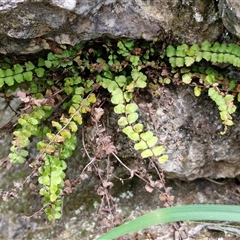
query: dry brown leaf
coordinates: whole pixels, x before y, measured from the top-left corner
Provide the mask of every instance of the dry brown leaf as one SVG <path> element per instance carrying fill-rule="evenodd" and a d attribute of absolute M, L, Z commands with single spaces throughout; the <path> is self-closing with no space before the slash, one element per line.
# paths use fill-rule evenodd
<path fill-rule="evenodd" d="M 101 196 L 107 194 L 108 190 L 107 192 L 107 189 L 100 186 L 97 190 L 97 194 Z"/>
<path fill-rule="evenodd" d="M 2 195 L 2 198 L 4 202 L 7 202 L 8 200 L 8 195 L 9 193 L 8 192 L 4 192 Z"/>
<path fill-rule="evenodd" d="M 26 103 L 28 103 L 30 101 L 30 97 L 26 96 L 26 92 L 24 92 L 20 90 L 17 92 L 17 94 L 18 98 L 22 101 Z"/>
<path fill-rule="evenodd" d="M 99 121 L 101 117 L 104 113 L 104 110 L 101 108 L 94 108 L 92 115 L 93 115 L 95 121 L 98 122 L 99 122 Z"/>
<path fill-rule="evenodd" d="M 39 107 L 46 104 L 48 101 L 48 99 L 41 99 L 31 98 L 31 103 L 30 101 L 31 106 L 38 106 Z"/>
<path fill-rule="evenodd" d="M 31 190 L 35 190 L 37 187 L 34 183 L 30 183 L 29 186 L 29 187 Z"/>
<path fill-rule="evenodd" d="M 67 187 L 71 187 L 71 183 L 69 179 L 66 179 L 65 182 L 65 184 Z"/>
<path fill-rule="evenodd" d="M 68 187 L 64 188 L 63 192 L 64 190 L 64 193 L 68 194 L 72 193 L 72 188 L 71 187 Z"/>
<path fill-rule="evenodd" d="M 104 180 L 102 182 L 103 187 L 107 188 L 109 188 L 107 187 L 112 188 L 114 184 L 111 182 Z"/>
<path fill-rule="evenodd" d="M 161 193 L 159 196 L 160 201 L 166 201 L 167 199 L 167 197 L 165 193 Z"/>
<path fill-rule="evenodd" d="M 23 184 L 20 182 L 14 182 L 14 185 L 15 187 L 20 189 L 21 191 L 23 187 Z"/>
<path fill-rule="evenodd" d="M 154 189 L 148 182 L 145 186 L 146 191 L 151 193 Z"/>
<path fill-rule="evenodd" d="M 80 176 L 81 179 L 84 180 L 88 178 L 89 176 L 85 173 L 81 173 Z"/>

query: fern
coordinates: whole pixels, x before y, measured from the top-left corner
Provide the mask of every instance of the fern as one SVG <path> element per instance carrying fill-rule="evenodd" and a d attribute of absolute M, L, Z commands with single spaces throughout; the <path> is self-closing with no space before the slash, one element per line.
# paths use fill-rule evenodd
<path fill-rule="evenodd" d="M 230 64 L 236 67 L 240 67 L 240 46 L 232 43 L 228 44 L 223 43 L 221 44 L 217 42 L 212 45 L 208 41 L 204 41 L 201 45 L 194 44 L 191 46 L 184 44 L 177 46 L 176 48 L 171 45 L 168 46 L 166 50 L 166 56 L 169 57 L 169 62 L 173 68 L 180 68 L 182 82 L 186 84 L 190 84 L 198 78 L 199 82 L 194 88 L 194 92 L 195 96 L 200 96 L 203 87 L 208 89 L 208 94 L 213 101 L 217 104 L 222 122 L 224 126 L 224 130 L 220 133 L 222 134 L 226 133 L 227 126 L 233 126 L 232 115 L 236 110 L 236 106 L 234 104 L 234 98 L 237 94 L 237 98 L 240 99 L 240 94 L 234 81 L 226 79 L 213 68 L 209 67 L 198 67 L 197 63 L 203 60 L 207 61 L 213 64 Z M 232 94 L 228 94 L 229 90 Z"/>
<path fill-rule="evenodd" d="M 23 63 L 13 64 L 10 59 L 6 58 L 0 63 L 0 88 L 3 93 L 16 92 L 17 97 L 22 101 L 23 105 L 13 132 L 13 138 L 9 156 L 12 163 L 24 163 L 28 157 L 29 145 L 33 136 L 38 137 L 37 148 L 39 152 L 35 160 L 35 167 L 39 174 L 38 181 L 41 186 L 40 193 L 44 200 L 43 207 L 49 219 L 53 220 L 61 217 L 64 192 L 63 191 L 68 158 L 72 155 L 77 143 L 77 134 L 80 127 L 84 125 L 84 115 L 92 112 L 92 107 L 99 102 L 99 89 L 104 88 L 110 93 L 110 101 L 114 107 L 114 111 L 118 116 L 118 124 L 120 129 L 133 143 L 134 148 L 143 159 L 151 158 L 161 163 L 165 162 L 168 157 L 164 152 L 164 146 L 159 145 L 159 140 L 155 134 L 139 122 L 139 109 L 134 97 L 136 91 L 149 87 L 153 89 L 159 84 L 169 84 L 171 80 L 171 74 L 155 79 L 150 83 L 147 73 L 148 67 L 160 71 L 163 65 L 158 61 L 159 55 L 152 43 L 141 42 L 140 47 L 134 40 L 121 40 L 115 44 L 107 40 L 103 46 L 90 43 L 86 48 L 82 43 L 70 48 L 62 49 L 58 54 L 51 52 L 44 58 L 40 58 L 35 61 L 27 61 Z M 175 78 L 180 78 L 182 83 L 193 85 L 195 96 L 200 96 L 203 90 L 207 90 L 209 96 L 217 105 L 224 128 L 222 135 L 226 132 L 228 126 L 233 125 L 232 115 L 236 110 L 234 103 L 235 95 L 240 100 L 240 94 L 237 84 L 233 81 L 228 81 L 213 67 L 202 67 L 198 62 L 205 60 L 214 64 L 227 63 L 240 68 L 240 51 L 239 46 L 232 44 L 222 44 L 216 43 L 212 45 L 206 41 L 201 45 L 195 44 L 191 46 L 184 44 L 176 47 L 168 46 L 166 50 L 166 54 L 172 67 L 171 71 Z"/>

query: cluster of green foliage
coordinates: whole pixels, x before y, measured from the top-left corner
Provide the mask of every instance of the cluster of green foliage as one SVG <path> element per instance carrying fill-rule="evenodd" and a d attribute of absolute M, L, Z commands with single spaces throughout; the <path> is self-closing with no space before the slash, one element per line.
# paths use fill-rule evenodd
<path fill-rule="evenodd" d="M 118 124 L 123 133 L 133 141 L 135 150 L 140 152 L 142 158 L 152 158 L 164 164 L 168 157 L 164 153 L 164 146 L 159 145 L 159 140 L 152 131 L 145 129 L 142 123 L 137 122 L 139 117 L 137 104 L 134 100 L 135 91 L 147 87 L 149 83 L 146 72 L 147 68 L 160 70 L 163 56 L 160 56 L 157 41 L 149 42 L 129 40 L 112 41 L 106 40 L 98 40 L 99 45 L 95 42 L 83 43 L 67 48 L 63 46 L 58 53 L 49 52 L 46 58 L 41 58 L 15 63 L 13 59 L 5 57 L 0 63 L 0 91 L 8 95 L 16 95 L 23 103 L 13 134 L 13 138 L 9 156 L 12 163 L 24 163 L 28 157 L 30 143 L 33 136 L 38 138 L 37 148 L 39 153 L 36 157 L 36 166 L 39 176 L 38 181 L 41 186 L 40 193 L 44 198 L 44 208 L 49 220 L 61 218 L 64 181 L 67 165 L 66 161 L 72 154 L 76 147 L 78 129 L 85 123 L 83 115 L 90 114 L 93 106 L 98 100 L 99 89 L 106 89 L 110 95 L 110 101 L 113 105 L 114 112 L 119 115 Z M 176 48 L 170 45 L 165 51 L 172 68 L 169 77 L 161 77 L 153 84 L 169 84 L 172 78 L 179 78 L 183 84 L 193 84 L 196 97 L 200 95 L 203 89 L 207 89 L 210 97 L 217 105 L 225 128 L 222 133 L 226 132 L 227 126 L 231 126 L 233 123 L 231 114 L 235 112 L 236 108 L 233 101 L 235 96 L 240 96 L 236 91 L 237 86 L 234 81 L 228 81 L 213 68 L 207 68 L 194 64 L 204 60 L 214 63 L 227 63 L 239 67 L 239 47 L 233 44 L 212 44 L 205 42 L 200 46 L 195 44 L 190 47 L 185 44 L 181 45 Z"/>
<path fill-rule="evenodd" d="M 40 151 L 37 157 L 39 177 L 38 181 L 42 186 L 40 193 L 44 198 L 45 211 L 51 221 L 60 218 L 62 209 L 62 200 L 65 175 L 64 171 L 67 167 L 65 160 L 71 156 L 76 146 L 77 139 L 76 134 L 78 128 L 82 123 L 82 114 L 87 113 L 89 108 L 96 100 L 95 93 L 89 93 L 89 88 L 84 86 L 90 82 L 80 79 L 77 68 L 73 66 L 73 59 L 76 55 L 79 45 L 75 48 L 70 50 L 63 50 L 61 55 L 50 52 L 45 60 L 39 57 L 37 64 L 29 61 L 22 66 L 18 64 L 10 65 L 10 60 L 5 57 L 2 67 L 0 80 L 2 84 L 2 90 L 15 92 L 16 90 L 19 99 L 25 102 L 25 107 L 18 117 L 18 124 L 13 134 L 14 137 L 12 142 L 11 153 L 8 155 L 12 163 L 23 163 L 28 155 L 27 148 L 31 142 L 30 137 L 35 136 L 41 139 L 37 144 L 37 149 Z M 54 117 L 51 123 L 45 124 L 48 119 L 54 115 L 55 101 L 53 91 L 57 85 L 60 89 L 61 95 L 58 93 L 59 100 L 64 112 L 59 118 Z M 67 65 L 72 73 L 72 77 L 66 77 L 61 83 L 57 84 L 51 78 L 56 69 L 67 68 Z M 62 98 L 68 96 L 67 100 L 63 102 Z M 12 87 L 6 89 L 5 85 Z M 6 62 L 9 64 L 7 67 Z"/>
<path fill-rule="evenodd" d="M 215 102 L 218 107 L 221 119 L 225 129 L 220 133 L 223 134 L 227 131 L 227 126 L 233 126 L 232 115 L 236 110 L 234 103 L 235 96 L 237 96 L 237 100 L 240 101 L 240 95 L 236 81 L 227 79 L 215 69 L 211 67 L 200 66 L 196 64 L 202 61 L 206 61 L 216 65 L 226 64 L 230 64 L 236 67 L 240 68 L 240 46 L 232 43 L 228 44 L 224 43 L 220 44 L 218 42 L 212 45 L 208 41 L 204 41 L 201 45 L 194 44 L 191 46 L 184 44 L 177 46 L 176 48 L 171 45 L 169 45 L 165 51 L 171 65 L 176 71 L 171 70 L 181 78 L 183 83 L 195 85 L 194 88 L 194 93 L 196 97 L 200 96 L 202 89 L 207 89 L 209 97 Z M 180 68 L 180 71 L 175 69 Z"/>
<path fill-rule="evenodd" d="M 214 101 L 218 107 L 221 119 L 225 129 L 220 134 L 224 134 L 229 126 L 233 125 L 232 116 L 231 116 L 236 110 L 234 103 L 235 98 L 240 102 L 240 96 L 239 85 L 233 80 L 227 79 L 214 68 L 204 65 L 198 63 L 206 61 L 216 65 L 221 64 L 230 64 L 238 68 L 240 67 L 240 47 L 235 44 L 216 43 L 212 46 L 207 40 L 200 45 L 194 44 L 190 46 L 183 44 L 176 47 L 169 45 L 166 50 L 166 55 L 169 59 L 172 68 L 171 70 L 172 76 L 162 77 L 158 78 L 161 84 L 169 84 L 173 78 L 180 79 L 181 83 L 194 86 L 194 95 L 197 97 L 201 95 L 202 90 L 207 90 L 208 94 L 212 101 Z M 156 210 L 146 214 L 119 226 L 111 230 L 97 239 L 114 239 L 128 233 L 146 228 L 158 224 L 162 224 L 172 222 L 191 220 L 210 220 L 239 222 L 240 209 L 238 206 L 228 205 L 213 205 L 202 204 L 198 205 L 193 205 L 179 206 Z"/>
<path fill-rule="evenodd" d="M 147 60 L 156 54 L 150 43 L 143 43 L 141 48 L 137 48 L 135 40 L 124 40 L 117 42 L 105 41 L 97 46 L 93 43 L 83 44 L 78 44 L 74 47 L 64 48 L 58 53 L 49 52 L 45 59 L 41 58 L 35 59 L 21 63 L 14 64 L 14 59 L 5 57 L 0 63 L 0 86 L 2 92 L 15 95 L 24 103 L 21 110 L 18 114 L 17 124 L 13 133 L 13 138 L 9 156 L 12 163 L 24 163 L 28 157 L 32 137 L 38 137 L 37 148 L 39 152 L 34 162 L 39 175 L 38 181 L 41 186 L 40 193 L 44 198 L 44 210 L 50 220 L 61 218 L 64 181 L 67 165 L 66 161 L 71 155 L 77 144 L 77 134 L 79 127 L 84 124 L 83 114 L 91 113 L 91 108 L 97 100 L 96 94 L 101 87 L 107 89 L 111 95 L 110 100 L 114 106 L 114 112 L 119 115 L 118 123 L 123 132 L 135 143 L 134 148 L 140 151 L 142 158 L 152 157 L 161 162 L 167 161 L 167 155 L 163 155 L 164 147 L 158 145 L 158 139 L 150 130 L 144 130 L 142 123 L 137 123 L 138 117 L 138 105 L 133 101 L 134 91 L 139 88 L 145 88 L 147 84 L 147 77 L 142 70 L 147 66 L 153 64 Z"/>
<path fill-rule="evenodd" d="M 167 155 L 162 155 L 164 148 L 163 146 L 157 146 L 158 138 L 150 131 L 144 131 L 144 126 L 140 123 L 136 123 L 138 117 L 138 108 L 137 103 L 131 102 L 135 88 L 145 88 L 147 85 L 147 76 L 141 71 L 147 62 L 149 57 L 148 53 L 145 53 L 142 57 L 134 54 L 135 47 L 135 43 L 132 39 L 127 41 L 120 41 L 117 43 L 118 49 L 117 53 L 125 59 L 128 59 L 129 76 L 125 71 L 121 69 L 118 55 L 114 54 L 109 56 L 109 61 L 108 63 L 110 67 L 114 65 L 117 66 L 118 72 L 117 76 L 109 71 L 105 71 L 102 75 L 97 75 L 97 82 L 111 93 L 111 102 L 116 105 L 114 108 L 114 113 L 122 115 L 118 121 L 118 125 L 122 128 L 122 132 L 126 134 L 129 138 L 135 142 L 134 149 L 136 150 L 140 150 L 142 158 L 146 158 L 151 157 L 158 158 L 158 161 L 162 163 L 168 159 Z"/>

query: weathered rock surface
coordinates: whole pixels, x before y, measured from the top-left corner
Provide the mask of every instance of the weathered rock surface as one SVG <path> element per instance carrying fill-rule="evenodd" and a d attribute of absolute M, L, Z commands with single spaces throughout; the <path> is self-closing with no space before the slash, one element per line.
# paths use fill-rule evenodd
<path fill-rule="evenodd" d="M 144 100 L 139 102 L 142 120 L 147 127 L 157 135 L 160 140 L 160 144 L 165 145 L 166 152 L 169 156 L 169 161 L 159 166 L 165 171 L 167 178 L 176 178 L 184 180 L 192 180 L 198 178 L 209 178 L 213 179 L 222 178 L 233 178 L 240 174 L 239 164 L 240 160 L 240 133 L 239 110 L 234 117 L 234 126 L 229 127 L 225 135 L 219 134 L 223 129 L 217 107 L 210 99 L 207 95 L 195 98 L 192 88 L 178 86 L 176 89 L 163 88 L 160 98 L 154 98 L 148 103 Z M 124 158 L 124 156 L 129 157 L 133 156 L 133 148 L 128 148 L 127 143 L 119 153 L 120 157 Z M 123 140 L 120 145 L 125 141 Z"/>
<path fill-rule="evenodd" d="M 172 34 L 178 42 L 199 43 L 205 40 L 215 41 L 221 34 L 223 29 L 221 20 L 218 17 L 215 1 L 211 0 L 204 1 L 198 0 L 181 1 L 179 0 L 168 1 L 150 0 L 75 0 L 63 1 L 53 0 L 49 1 L 41 0 L 36 1 L 20 0 L 13 0 L 9 1 L 1 1 L 0 6 L 0 53 L 28 54 L 37 52 L 43 49 L 48 49 L 50 44 L 45 40 L 52 40 L 60 44 L 68 44 L 73 45 L 80 41 L 98 38 L 104 36 L 115 38 L 123 37 L 130 38 L 142 38 L 150 40 L 157 36 L 163 39 Z"/>
<path fill-rule="evenodd" d="M 217 4 L 213 0 L 203 1 L 198 0 L 186 1 L 175 0 L 170 2 L 165 1 L 121 0 L 91 1 L 87 0 L 65 1 L 41 1 L 13 0 L 11 1 L 2 1 L 0 5 L 0 52 L 4 53 L 8 52 L 16 54 L 27 54 L 50 48 L 49 39 L 59 43 L 73 45 L 80 41 L 106 36 L 114 38 L 120 37 L 152 39 L 156 36 L 164 38 L 172 32 L 174 40 L 187 42 L 201 42 L 206 39 L 214 41 L 222 32 L 222 24 L 217 13 Z M 234 126 L 229 129 L 226 135 L 220 136 L 221 126 L 217 109 L 211 101 L 202 98 L 196 99 L 189 89 L 184 89 L 179 87 L 178 90 L 165 89 L 165 93 L 158 99 L 152 99 L 151 106 L 143 101 L 141 105 L 143 109 L 142 114 L 145 122 L 149 121 L 149 127 L 156 132 L 170 157 L 169 161 L 162 166 L 168 177 L 189 180 L 202 177 L 218 178 L 225 177 L 234 177 L 240 174 L 238 166 L 239 158 L 239 130 L 237 117 Z M 235 1 L 228 1 L 220 0 L 219 4 L 220 16 L 228 29 L 237 35 L 238 17 L 239 4 Z M 128 149 L 122 153 L 122 157 L 131 155 Z M 234 19 L 233 24 L 234 29 L 229 27 L 230 19 Z M 148 111 L 153 111 L 150 115 L 143 114 Z M 229 13 L 235 14 L 235 19 Z"/>
<path fill-rule="evenodd" d="M 232 178 L 240 174 L 239 163 L 240 159 L 239 148 L 240 141 L 239 137 L 240 131 L 239 118 L 237 113 L 234 119 L 235 125 L 229 128 L 225 135 L 221 135 L 222 127 L 218 110 L 216 105 L 210 100 L 208 96 L 197 98 L 193 95 L 192 89 L 185 89 L 177 88 L 176 92 L 166 90 L 166 96 L 159 100 L 156 111 L 158 126 L 158 133 L 161 140 L 167 143 L 166 148 L 170 158 L 167 163 L 163 165 L 163 169 L 168 172 L 170 177 L 177 177 L 190 180 L 201 177 L 218 178 Z M 172 105 L 169 105 L 164 98 L 168 98 L 173 100 Z"/>
<path fill-rule="evenodd" d="M 238 37 L 239 39 L 240 35 L 240 2 L 237 0 L 220 0 L 219 3 L 219 14 L 223 21 L 224 26 L 228 29 L 228 31 L 232 33 Z"/>

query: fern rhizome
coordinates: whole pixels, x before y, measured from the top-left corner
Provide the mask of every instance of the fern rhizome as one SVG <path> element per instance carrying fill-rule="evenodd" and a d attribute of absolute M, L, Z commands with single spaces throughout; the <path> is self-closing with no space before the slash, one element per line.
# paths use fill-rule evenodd
<path fill-rule="evenodd" d="M 158 145 L 158 139 L 155 133 L 145 128 L 143 123 L 139 122 L 138 105 L 133 99 L 138 89 L 147 89 L 149 84 L 153 84 L 158 87 L 171 83 L 173 79 L 178 79 L 180 83 L 192 85 L 194 93 L 197 98 L 203 91 L 207 91 L 209 96 L 217 105 L 224 128 L 222 134 L 226 132 L 228 126 L 233 125 L 232 115 L 236 109 L 234 102 L 235 97 L 240 100 L 240 88 L 235 81 L 226 79 L 220 72 L 216 70 L 215 65 L 225 63 L 240 68 L 240 47 L 234 44 L 216 43 L 212 45 L 206 41 L 199 45 L 195 44 L 191 46 L 184 44 L 176 47 L 168 46 L 165 54 L 159 55 L 159 41 L 150 42 L 127 40 L 114 41 L 106 40 L 97 40 L 97 42 L 80 43 L 73 47 L 59 46 L 56 52 L 49 52 L 45 58 L 40 57 L 37 59 L 15 62 L 15 58 L 3 57 L 0 63 L 0 86 L 2 94 L 20 99 L 23 103 L 16 113 L 17 121 L 14 125 L 12 144 L 10 151 L 9 158 L 12 163 L 24 163 L 29 156 L 29 145 L 33 136 L 39 139 L 37 143 L 38 154 L 35 160 L 34 170 L 38 175 L 38 181 L 41 187 L 39 192 L 44 198 L 43 209 L 50 220 L 61 218 L 65 180 L 66 160 L 71 157 L 77 143 L 77 134 L 80 128 L 84 128 L 86 118 L 91 118 L 93 123 L 97 124 L 104 113 L 100 91 L 104 89 L 109 93 L 109 101 L 113 106 L 113 110 L 118 117 L 119 128 L 133 143 L 134 149 L 139 152 L 139 157 L 162 163 L 166 161 L 168 157 L 164 152 L 164 146 Z M 105 141 L 105 149 L 102 145 L 98 157 L 103 158 L 109 155 L 113 155 L 117 158 L 117 150 L 109 137 Z M 159 73 L 158 77 L 150 80 L 147 69 L 156 69 Z M 97 158 L 91 158 L 89 164 L 90 164 Z M 198 64 L 204 61 L 211 64 Z M 5 130 L 4 125 L 1 130 Z"/>

